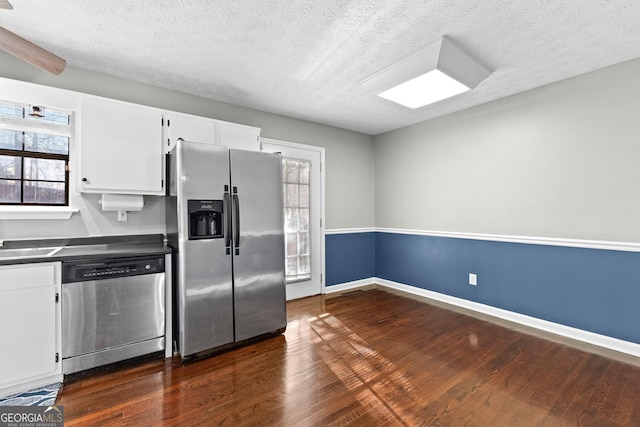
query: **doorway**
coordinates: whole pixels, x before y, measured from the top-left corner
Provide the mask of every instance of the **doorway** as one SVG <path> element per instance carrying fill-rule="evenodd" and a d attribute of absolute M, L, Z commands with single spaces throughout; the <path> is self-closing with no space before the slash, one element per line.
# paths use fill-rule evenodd
<path fill-rule="evenodd" d="M 304 144 L 261 138 L 261 152 L 281 153 L 283 161 L 283 194 L 285 234 L 285 262 L 286 298 L 290 300 L 324 293 L 324 173 L 322 166 L 324 159 L 324 148 Z"/>

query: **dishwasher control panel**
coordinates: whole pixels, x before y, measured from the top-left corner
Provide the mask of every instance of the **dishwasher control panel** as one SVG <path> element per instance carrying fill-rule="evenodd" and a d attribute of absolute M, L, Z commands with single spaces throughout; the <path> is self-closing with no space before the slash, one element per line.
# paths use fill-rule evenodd
<path fill-rule="evenodd" d="M 112 278 L 134 276 L 148 274 L 161 273 L 165 271 L 164 264 L 164 256 L 155 256 L 151 257 L 134 257 L 78 261 L 62 262 L 62 283 L 69 283 Z"/>

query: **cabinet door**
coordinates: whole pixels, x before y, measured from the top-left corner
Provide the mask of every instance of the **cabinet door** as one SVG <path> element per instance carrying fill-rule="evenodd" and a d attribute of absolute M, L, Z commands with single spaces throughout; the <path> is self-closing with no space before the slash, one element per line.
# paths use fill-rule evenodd
<path fill-rule="evenodd" d="M 174 147 L 179 137 L 187 141 L 215 144 L 216 130 L 216 121 L 213 119 L 185 114 L 179 113 L 166 113 L 164 117 L 167 126 L 168 140 L 165 144 L 165 149 L 169 152 Z"/>
<path fill-rule="evenodd" d="M 152 108 L 98 97 L 87 96 L 82 99 L 80 114 L 80 179 L 79 188 L 81 192 L 162 195 L 163 191 L 164 160 L 162 142 L 162 115 L 160 111 Z"/>
<path fill-rule="evenodd" d="M 56 296 L 59 290 L 55 283 L 56 269 L 55 264 L 34 264 L 28 265 L 0 267 L 0 339 L 5 347 L 5 351 L 0 352 L 0 395 L 5 394 L 3 390 L 20 391 L 21 385 L 25 384 L 24 389 L 29 388 L 28 384 L 36 384 L 40 378 L 52 382 L 51 377 L 55 375 L 61 376 L 61 363 L 58 357 L 60 342 L 60 311 Z"/>
<path fill-rule="evenodd" d="M 216 127 L 217 131 L 217 144 L 231 148 L 252 151 L 260 151 L 259 143 L 260 129 L 232 123 L 224 122 L 218 122 Z"/>

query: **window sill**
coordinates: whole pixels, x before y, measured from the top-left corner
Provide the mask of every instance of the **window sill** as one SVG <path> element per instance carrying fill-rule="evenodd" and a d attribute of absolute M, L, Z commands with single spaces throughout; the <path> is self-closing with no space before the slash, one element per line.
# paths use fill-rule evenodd
<path fill-rule="evenodd" d="M 69 220 L 73 213 L 80 211 L 70 207 L 38 206 L 0 206 L 0 220 L 33 220 L 54 219 Z"/>

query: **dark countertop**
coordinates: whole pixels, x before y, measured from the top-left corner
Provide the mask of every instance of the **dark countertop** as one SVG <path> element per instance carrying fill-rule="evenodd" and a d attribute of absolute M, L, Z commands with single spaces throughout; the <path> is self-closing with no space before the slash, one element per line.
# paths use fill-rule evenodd
<path fill-rule="evenodd" d="M 154 235 L 112 236 L 80 238 L 3 241 L 0 250 L 0 265 L 83 260 L 150 255 L 159 255 L 172 253 L 171 248 L 165 245 L 162 233 Z M 36 249 L 39 248 L 61 248 L 49 256 L 41 255 L 23 255 L 21 249 Z M 16 256 L 12 255 L 17 252 Z"/>

